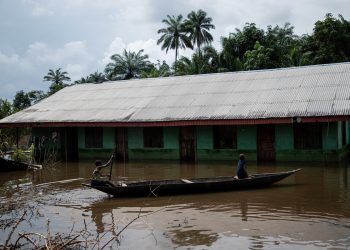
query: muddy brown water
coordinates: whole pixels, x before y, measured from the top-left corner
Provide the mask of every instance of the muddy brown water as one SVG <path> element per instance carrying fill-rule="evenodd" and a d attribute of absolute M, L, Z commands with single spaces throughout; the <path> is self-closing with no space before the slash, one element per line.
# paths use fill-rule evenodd
<path fill-rule="evenodd" d="M 106 233 L 105 238 L 112 237 L 137 216 L 143 216 L 136 220 L 121 233 L 120 243 L 112 247 L 122 249 L 305 249 L 350 249 L 350 166 L 346 164 L 324 163 L 284 163 L 256 165 L 253 161 L 248 163 L 248 169 L 250 173 L 272 172 L 303 168 L 300 172 L 268 188 L 205 194 L 162 197 L 123 199 L 109 198 L 106 194 L 83 187 L 81 183 L 87 181 L 93 169 L 92 162 L 62 163 L 53 168 L 32 172 L 0 173 L 0 189 L 1 219 L 17 218 L 26 206 L 37 211 L 28 223 L 21 223 L 16 232 L 45 232 L 48 219 L 52 232 L 65 232 L 83 227 L 85 221 L 90 233 L 97 236 Z M 113 168 L 113 179 L 125 180 L 204 177 L 232 175 L 236 166 L 233 162 L 202 162 L 195 164 L 181 164 L 177 162 L 153 162 L 134 162 L 126 164 L 115 164 Z M 7 237 L 10 229 L 0 230 L 0 239 L 2 243 Z M 56 183 L 63 180 L 72 180 L 65 183 Z"/>

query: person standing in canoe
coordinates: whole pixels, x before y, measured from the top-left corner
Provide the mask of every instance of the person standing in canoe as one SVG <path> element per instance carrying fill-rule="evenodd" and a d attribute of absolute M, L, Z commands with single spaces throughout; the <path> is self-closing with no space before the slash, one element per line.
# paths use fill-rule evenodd
<path fill-rule="evenodd" d="M 96 160 L 95 165 L 96 167 L 93 172 L 92 177 L 93 180 L 98 180 L 108 176 L 110 175 L 103 175 L 102 172 L 103 169 L 109 166 L 111 166 L 113 159 L 114 155 L 112 155 L 108 162 L 106 164 L 102 165 L 102 162 L 100 160 Z"/>
<path fill-rule="evenodd" d="M 247 172 L 246 169 L 246 163 L 245 156 L 244 154 L 240 154 L 238 163 L 237 164 L 237 175 L 238 179 L 244 179 L 249 177 Z"/>

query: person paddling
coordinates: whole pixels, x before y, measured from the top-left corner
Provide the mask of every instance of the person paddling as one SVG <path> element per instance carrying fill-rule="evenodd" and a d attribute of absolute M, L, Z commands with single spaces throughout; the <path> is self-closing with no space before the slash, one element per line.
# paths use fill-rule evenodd
<path fill-rule="evenodd" d="M 112 155 L 108 162 L 106 164 L 102 165 L 102 162 L 100 160 L 96 160 L 95 163 L 96 168 L 94 170 L 92 175 L 92 179 L 94 180 L 98 180 L 102 178 L 103 177 L 107 177 L 110 175 L 103 175 L 102 172 L 103 169 L 111 165 L 114 155 Z"/>

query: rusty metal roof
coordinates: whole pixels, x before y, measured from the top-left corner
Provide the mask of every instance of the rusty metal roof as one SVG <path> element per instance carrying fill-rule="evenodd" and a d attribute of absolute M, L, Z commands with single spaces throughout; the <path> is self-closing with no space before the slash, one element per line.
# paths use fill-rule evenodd
<path fill-rule="evenodd" d="M 249 120 L 296 117 L 350 116 L 350 63 L 333 64 L 266 70 L 233 72 L 201 75 L 142 79 L 124 81 L 108 82 L 101 84 L 84 84 L 67 87 L 35 105 L 1 120 L 0 124 L 73 123 L 107 123 L 120 122 L 125 123 L 212 120 Z"/>

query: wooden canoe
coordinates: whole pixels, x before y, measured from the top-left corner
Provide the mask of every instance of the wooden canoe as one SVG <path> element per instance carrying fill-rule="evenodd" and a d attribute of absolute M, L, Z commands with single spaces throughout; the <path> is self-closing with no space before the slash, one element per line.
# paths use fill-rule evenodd
<path fill-rule="evenodd" d="M 31 164 L 20 162 L 2 158 L 1 156 L 0 159 L 0 172 L 20 171 L 24 171 L 30 169 L 39 169 L 43 167 L 40 165 Z"/>
<path fill-rule="evenodd" d="M 82 184 L 85 186 L 98 190 L 115 197 L 141 197 L 166 195 L 187 194 L 211 192 L 215 192 L 237 190 L 259 188 L 266 187 L 287 177 L 301 170 L 300 168 L 295 170 L 275 173 L 253 174 L 250 178 L 244 179 L 238 179 L 232 176 L 221 177 L 203 178 L 182 179 L 164 180 L 155 180 L 139 181 L 121 182 L 113 183 L 108 181 L 98 180 L 91 180 L 91 184 Z"/>

